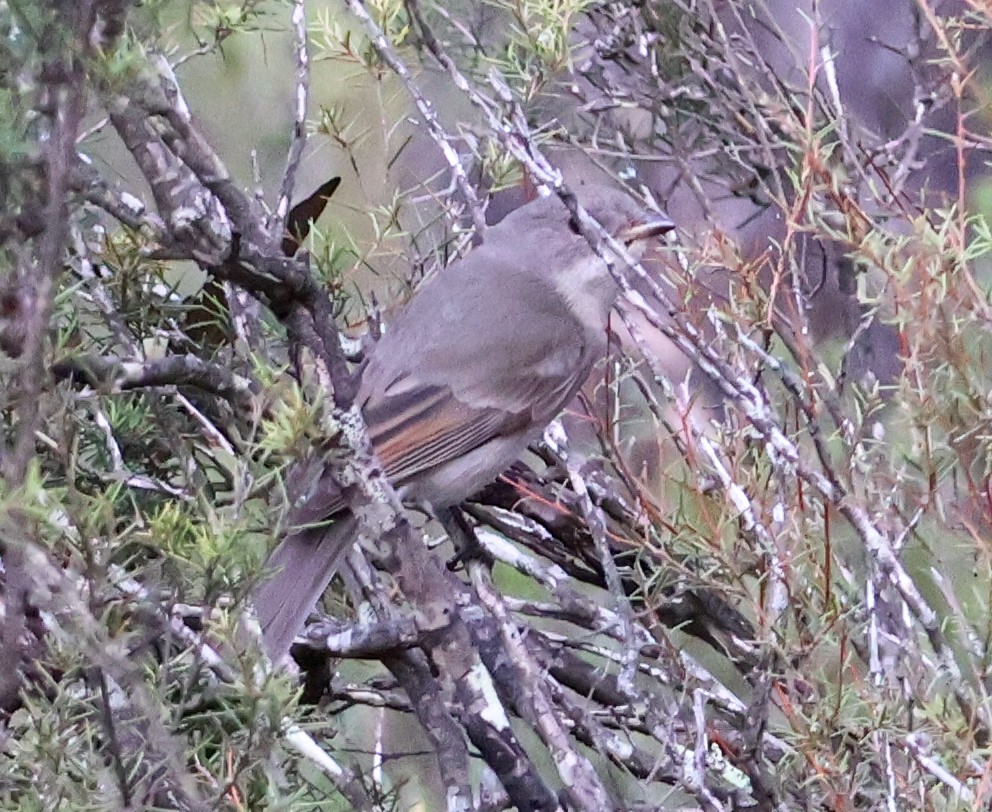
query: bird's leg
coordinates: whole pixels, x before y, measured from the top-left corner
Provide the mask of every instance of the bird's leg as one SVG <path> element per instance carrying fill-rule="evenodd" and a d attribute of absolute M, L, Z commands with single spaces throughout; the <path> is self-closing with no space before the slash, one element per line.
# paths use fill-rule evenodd
<path fill-rule="evenodd" d="M 448 570 L 453 572 L 459 570 L 468 560 L 481 560 L 491 567 L 493 559 L 478 542 L 474 528 L 460 507 L 454 506 L 435 511 L 436 517 L 450 538 L 455 549 L 455 555 L 447 564 Z"/>

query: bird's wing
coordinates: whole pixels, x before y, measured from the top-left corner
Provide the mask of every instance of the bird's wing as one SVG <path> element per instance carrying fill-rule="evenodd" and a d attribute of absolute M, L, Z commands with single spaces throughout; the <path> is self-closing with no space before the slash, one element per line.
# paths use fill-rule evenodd
<path fill-rule="evenodd" d="M 492 389 L 478 385 L 463 386 L 422 379 L 412 374 L 399 379 L 381 395 L 366 402 L 363 409 L 373 447 L 393 483 L 400 484 L 419 473 L 457 459 L 499 437 L 516 434 L 548 423 L 574 394 L 588 376 L 589 368 L 582 361 L 582 345 L 559 348 L 555 356 L 542 358 L 540 364 L 520 363 L 509 376 L 505 370 L 493 376 Z"/>
<path fill-rule="evenodd" d="M 524 431 L 534 423 L 530 404 L 515 411 L 487 405 L 473 406 L 456 396 L 450 387 L 405 378 L 402 390 L 366 402 L 363 411 L 373 448 L 391 482 L 398 487 L 421 473 L 457 459 L 496 438 Z M 327 518 L 344 507 L 343 495 L 335 479 L 327 474 L 324 459 L 315 455 L 292 466 L 287 477 L 286 492 L 294 497 L 284 520 L 288 528 L 300 529 L 323 524 Z M 544 392 L 545 399 L 555 399 L 550 389 L 561 390 L 569 387 L 570 379 L 553 383 Z"/>
<path fill-rule="evenodd" d="M 399 484 L 421 472 L 455 459 L 483 445 L 495 437 L 524 430 L 530 423 L 526 409 L 516 412 L 490 407 L 475 407 L 457 398 L 449 387 L 405 380 L 406 386 L 401 394 L 385 397 L 368 404 L 363 409 L 373 447 L 391 481 Z"/>
<path fill-rule="evenodd" d="M 373 447 L 393 482 L 400 484 L 419 473 L 451 461 L 497 438 L 545 426 L 572 397 L 587 377 L 597 352 L 589 335 L 554 290 L 535 275 L 513 280 L 514 295 L 508 299 L 499 269 L 487 268 L 485 272 L 455 280 L 439 279 L 458 291 L 459 301 L 445 302 L 446 291 L 433 291 L 432 317 L 417 311 L 418 296 L 377 345 L 362 382 L 360 398 Z M 487 302 L 486 308 L 465 306 L 466 299 Z M 462 262 L 463 272 L 475 270 L 468 260 Z"/>

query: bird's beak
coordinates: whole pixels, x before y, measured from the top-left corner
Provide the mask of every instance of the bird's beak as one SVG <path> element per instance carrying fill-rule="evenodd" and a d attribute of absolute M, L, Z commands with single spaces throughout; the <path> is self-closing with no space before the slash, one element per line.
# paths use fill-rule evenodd
<path fill-rule="evenodd" d="M 618 236 L 621 241 L 628 245 L 634 242 L 661 236 L 675 229 L 675 223 L 665 215 L 659 215 L 650 221 L 633 225 L 622 230 Z"/>

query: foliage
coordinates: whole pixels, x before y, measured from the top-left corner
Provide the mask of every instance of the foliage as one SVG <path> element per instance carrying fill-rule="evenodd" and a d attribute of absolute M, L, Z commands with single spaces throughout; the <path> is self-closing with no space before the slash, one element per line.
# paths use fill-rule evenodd
<path fill-rule="evenodd" d="M 464 809 L 988 809 L 992 587 L 992 402 L 986 104 L 987 8 L 884 0 L 866 38 L 854 1 L 826 10 L 777 2 L 590 3 L 583 0 L 256 2 L 0 1 L 0 573 L 0 807 L 7 809 Z M 453 515 L 426 522 L 427 551 L 354 434 L 349 397 L 363 350 L 422 280 L 468 250 L 489 216 L 534 191 L 608 176 L 668 210 L 679 224 L 678 239 L 648 256 L 616 323 L 624 342 L 533 454 Z M 249 597 L 283 521 L 287 466 L 317 449 L 340 476 L 356 513 L 392 516 L 352 569 L 293 653 L 302 673 L 267 669 L 252 629 Z M 281 155 L 247 171 L 246 127 L 272 119 L 257 148 Z M 278 83 L 306 109 L 283 120 L 261 103 Z M 261 65 L 266 85 L 248 81 L 256 110 L 236 104 L 237 83 Z M 341 189 L 314 166 L 332 154 Z"/>

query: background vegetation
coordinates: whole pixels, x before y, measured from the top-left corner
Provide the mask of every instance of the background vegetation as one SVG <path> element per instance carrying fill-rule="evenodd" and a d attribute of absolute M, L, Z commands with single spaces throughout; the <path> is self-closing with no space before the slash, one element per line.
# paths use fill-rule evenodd
<path fill-rule="evenodd" d="M 196 0 L 0 0 L 0 805 L 3 809 L 986 810 L 991 802 L 992 305 L 989 290 L 989 7 L 975 0 L 587 2 L 583 0 L 200 2 Z M 567 196 L 569 185 L 609 178 L 670 213 L 679 230 L 630 274 L 638 291 L 616 313 L 616 349 L 539 448 L 442 524 L 404 513 L 376 475 L 350 410 L 355 364 L 398 306 L 542 184 Z M 271 674 L 253 642 L 247 597 L 280 530 L 285 466 L 317 447 L 352 482 L 349 505 L 385 516 L 380 544 L 356 554 L 293 652 L 298 669 Z"/>

